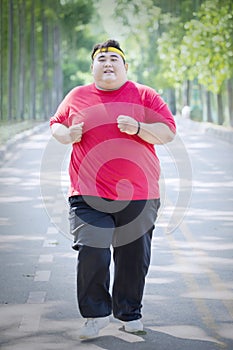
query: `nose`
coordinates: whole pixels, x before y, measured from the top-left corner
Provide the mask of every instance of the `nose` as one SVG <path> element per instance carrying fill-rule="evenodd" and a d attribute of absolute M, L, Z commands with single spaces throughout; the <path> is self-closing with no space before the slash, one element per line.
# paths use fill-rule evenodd
<path fill-rule="evenodd" d="M 110 60 L 108 58 L 105 62 L 104 66 L 108 66 L 106 67 L 111 66 L 112 66 L 112 64 Z"/>

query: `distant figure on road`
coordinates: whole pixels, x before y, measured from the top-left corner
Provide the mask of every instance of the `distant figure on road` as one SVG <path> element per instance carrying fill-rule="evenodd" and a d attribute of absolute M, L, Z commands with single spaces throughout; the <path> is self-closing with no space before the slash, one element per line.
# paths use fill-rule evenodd
<path fill-rule="evenodd" d="M 182 117 L 186 119 L 190 119 L 190 116 L 191 110 L 190 106 L 186 105 L 182 108 Z"/>
<path fill-rule="evenodd" d="M 69 168 L 70 180 L 69 202 L 70 206 L 70 227 L 74 240 L 73 248 L 78 251 L 77 280 L 77 294 L 79 309 L 82 316 L 87 319 L 79 334 L 80 339 L 88 339 L 98 336 L 100 329 L 108 325 L 111 313 L 124 324 L 125 331 L 132 332 L 142 331 L 143 327 L 141 310 L 145 279 L 150 263 L 152 233 L 160 204 L 159 184 L 160 168 L 154 145 L 167 143 L 173 140 L 176 128 L 172 113 L 157 92 L 150 87 L 128 80 L 127 75 L 128 66 L 125 55 L 117 41 L 110 40 L 94 46 L 91 56 L 92 60 L 91 68 L 94 82 L 88 85 L 76 87 L 70 91 L 61 103 L 50 121 L 52 135 L 63 144 L 72 144 L 72 151 Z M 112 291 L 110 291 L 110 277 L 111 245 L 113 250 L 114 267 L 115 266 Z"/>

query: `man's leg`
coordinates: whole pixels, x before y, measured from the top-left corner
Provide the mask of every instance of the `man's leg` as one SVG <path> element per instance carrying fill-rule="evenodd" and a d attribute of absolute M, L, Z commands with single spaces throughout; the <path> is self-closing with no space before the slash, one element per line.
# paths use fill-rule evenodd
<path fill-rule="evenodd" d="M 126 322 L 140 319 L 141 317 L 142 300 L 145 283 L 145 278 L 149 268 L 151 251 L 151 244 L 152 230 L 151 230 L 136 240 L 128 244 L 114 248 L 114 252 L 115 272 L 113 290 L 112 296 L 113 300 L 113 311 L 114 317 Z"/>
<path fill-rule="evenodd" d="M 78 255 L 77 276 L 77 293 L 80 312 L 83 317 L 88 318 L 104 317 L 110 315 L 112 311 L 112 303 L 109 291 L 110 275 L 109 268 L 111 257 L 111 253 L 109 248 L 99 248 L 84 246 L 80 246 Z"/>
<path fill-rule="evenodd" d="M 109 268 L 111 256 L 110 247 L 112 240 L 113 232 L 115 227 L 113 219 L 110 215 L 91 207 L 82 196 L 76 196 L 71 198 L 70 202 L 71 206 L 70 213 L 70 224 L 71 232 L 74 236 L 74 243 L 73 248 L 78 251 L 77 278 L 77 290 L 78 302 L 81 315 L 86 318 L 92 318 L 103 317 L 111 314 L 112 309 L 111 298 L 109 291 L 109 283 L 110 277 Z"/>

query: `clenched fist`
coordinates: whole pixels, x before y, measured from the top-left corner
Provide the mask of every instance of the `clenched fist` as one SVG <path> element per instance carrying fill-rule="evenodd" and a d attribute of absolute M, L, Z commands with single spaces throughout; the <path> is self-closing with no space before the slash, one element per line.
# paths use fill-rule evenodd
<path fill-rule="evenodd" d="M 130 135 L 135 135 L 138 131 L 138 121 L 131 117 L 123 115 L 119 115 L 117 119 L 118 127 L 120 131 L 126 133 Z"/>
<path fill-rule="evenodd" d="M 75 125 L 71 125 L 73 126 L 69 127 L 69 132 L 72 144 L 73 143 L 80 142 L 82 137 L 83 131 L 83 127 L 84 123 L 83 122 Z"/>

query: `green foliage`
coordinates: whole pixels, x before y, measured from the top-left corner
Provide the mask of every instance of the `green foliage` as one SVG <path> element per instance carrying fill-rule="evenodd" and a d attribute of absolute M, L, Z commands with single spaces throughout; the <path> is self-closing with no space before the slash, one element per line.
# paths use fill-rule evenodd
<path fill-rule="evenodd" d="M 226 80 L 233 76 L 233 19 L 232 0 L 95 0 L 12 0 L 0 0 L 0 47 L 1 51 L 0 64 L 1 73 L 0 92 L 1 105 L 0 116 L 1 120 L 12 119 L 20 120 L 32 118 L 33 103 L 36 108 L 36 118 L 42 118 L 42 111 L 47 119 L 57 102 L 74 86 L 88 83 L 93 80 L 90 71 L 90 53 L 94 44 L 112 38 L 119 40 L 129 62 L 129 78 L 154 87 L 159 91 L 171 88 L 179 90 L 186 80 L 194 80 L 213 93 L 219 93 L 226 85 Z"/>
<path fill-rule="evenodd" d="M 232 69 L 233 47 L 232 41 L 233 35 L 233 14 L 232 9 L 229 5 L 230 1 L 211 0 L 203 3 L 196 14 L 196 18 L 192 19 L 184 24 L 177 19 L 172 24 L 170 30 L 164 32 L 159 40 L 159 53 L 162 63 L 162 67 L 164 75 L 171 86 L 177 87 L 186 79 L 194 80 L 195 78 L 210 91 L 217 93 L 221 91 L 224 81 L 232 76 Z"/>
<path fill-rule="evenodd" d="M 127 1 L 122 0 L 117 2 L 116 12 L 121 19 L 123 25 L 122 32 L 125 32 L 125 39 L 122 43 L 127 50 L 127 60 L 130 66 L 129 73 L 130 78 L 142 83 L 148 84 L 152 86 L 155 85 L 155 78 L 158 73 L 159 63 L 158 65 L 157 44 L 153 39 L 158 37 L 158 29 L 161 10 L 159 7 L 155 6 L 153 0 Z"/>
<path fill-rule="evenodd" d="M 224 81 L 232 76 L 233 60 L 233 11 L 229 11 L 229 7 L 221 1 L 215 0 L 211 0 L 204 3 L 198 12 L 196 20 L 192 20 L 185 25 L 186 33 L 181 44 L 181 51 L 182 59 L 190 64 L 188 75 L 190 79 L 198 78 L 199 83 L 203 84 L 210 91 L 214 93 L 218 93 L 221 91 Z"/>
<path fill-rule="evenodd" d="M 81 48 L 91 50 L 94 40 L 88 27 L 94 12 L 93 0 L 0 0 L 0 47 L 1 51 L 0 68 L 1 79 L 0 88 L 0 96 L 1 104 L 0 117 L 2 121 L 9 119 L 15 120 L 48 118 L 54 111 L 63 94 L 73 87 L 73 83 L 86 83 L 85 72 L 89 72 L 89 66 L 86 54 Z M 65 83 L 63 92 L 63 79 Z"/>
<path fill-rule="evenodd" d="M 179 18 L 173 17 L 169 15 L 165 15 L 163 20 L 169 28 L 169 30 L 163 32 L 161 36 L 158 40 L 158 53 L 161 61 L 162 73 L 166 82 L 166 87 L 179 87 L 182 82 L 186 79 L 187 63 L 181 60 L 180 45 L 184 32 L 184 27 L 182 22 L 180 22 Z"/>

